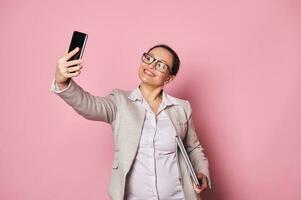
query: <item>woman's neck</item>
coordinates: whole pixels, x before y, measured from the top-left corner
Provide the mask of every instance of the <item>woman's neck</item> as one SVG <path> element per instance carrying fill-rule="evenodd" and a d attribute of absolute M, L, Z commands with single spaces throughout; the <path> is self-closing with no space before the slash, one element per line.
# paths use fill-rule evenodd
<path fill-rule="evenodd" d="M 149 102 L 154 102 L 158 100 L 162 100 L 162 91 L 163 87 L 162 86 L 158 87 L 155 87 L 141 83 L 139 87 L 141 92 L 145 99 Z"/>

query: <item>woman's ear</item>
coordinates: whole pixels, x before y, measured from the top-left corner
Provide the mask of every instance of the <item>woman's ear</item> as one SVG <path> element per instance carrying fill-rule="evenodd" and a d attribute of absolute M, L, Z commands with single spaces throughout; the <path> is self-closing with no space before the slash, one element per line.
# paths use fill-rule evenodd
<path fill-rule="evenodd" d="M 168 77 L 167 78 L 164 82 L 164 86 L 165 85 L 173 81 L 175 77 L 174 75 L 171 75 Z"/>

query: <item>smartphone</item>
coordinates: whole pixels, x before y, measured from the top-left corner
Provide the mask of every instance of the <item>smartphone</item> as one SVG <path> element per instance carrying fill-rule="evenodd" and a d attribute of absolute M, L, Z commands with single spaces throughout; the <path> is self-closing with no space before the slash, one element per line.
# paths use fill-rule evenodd
<path fill-rule="evenodd" d="M 80 49 L 75 55 L 71 57 L 68 61 L 80 59 L 82 58 L 85 46 L 87 41 L 88 35 L 88 34 L 82 32 L 74 31 L 72 37 L 69 48 L 68 53 L 75 49 L 77 47 L 81 48 Z"/>

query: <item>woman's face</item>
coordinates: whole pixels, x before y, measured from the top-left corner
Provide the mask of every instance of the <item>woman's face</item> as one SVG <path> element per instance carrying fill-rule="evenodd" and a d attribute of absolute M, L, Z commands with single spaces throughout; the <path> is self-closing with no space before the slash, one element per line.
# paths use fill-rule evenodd
<path fill-rule="evenodd" d="M 155 87 L 158 87 L 163 86 L 173 80 L 174 76 L 170 74 L 169 70 L 166 70 L 166 72 L 162 72 L 156 69 L 157 60 L 159 60 L 164 63 L 171 67 L 173 63 L 173 58 L 171 53 L 167 50 L 165 48 L 157 47 L 148 52 L 152 57 L 156 59 L 153 63 L 149 64 L 147 64 L 143 62 L 141 62 L 138 73 L 142 83 Z"/>

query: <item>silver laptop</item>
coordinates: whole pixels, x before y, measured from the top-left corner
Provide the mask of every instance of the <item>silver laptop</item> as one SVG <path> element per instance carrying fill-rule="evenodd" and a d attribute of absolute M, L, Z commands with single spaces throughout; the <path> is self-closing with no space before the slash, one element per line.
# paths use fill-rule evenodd
<path fill-rule="evenodd" d="M 199 188 L 200 184 L 197 177 L 195 172 L 192 166 L 191 162 L 184 146 L 180 137 L 181 136 L 176 136 L 176 141 L 184 158 L 187 168 L 189 169 L 190 175 L 192 179 L 196 186 L 197 185 Z"/>

